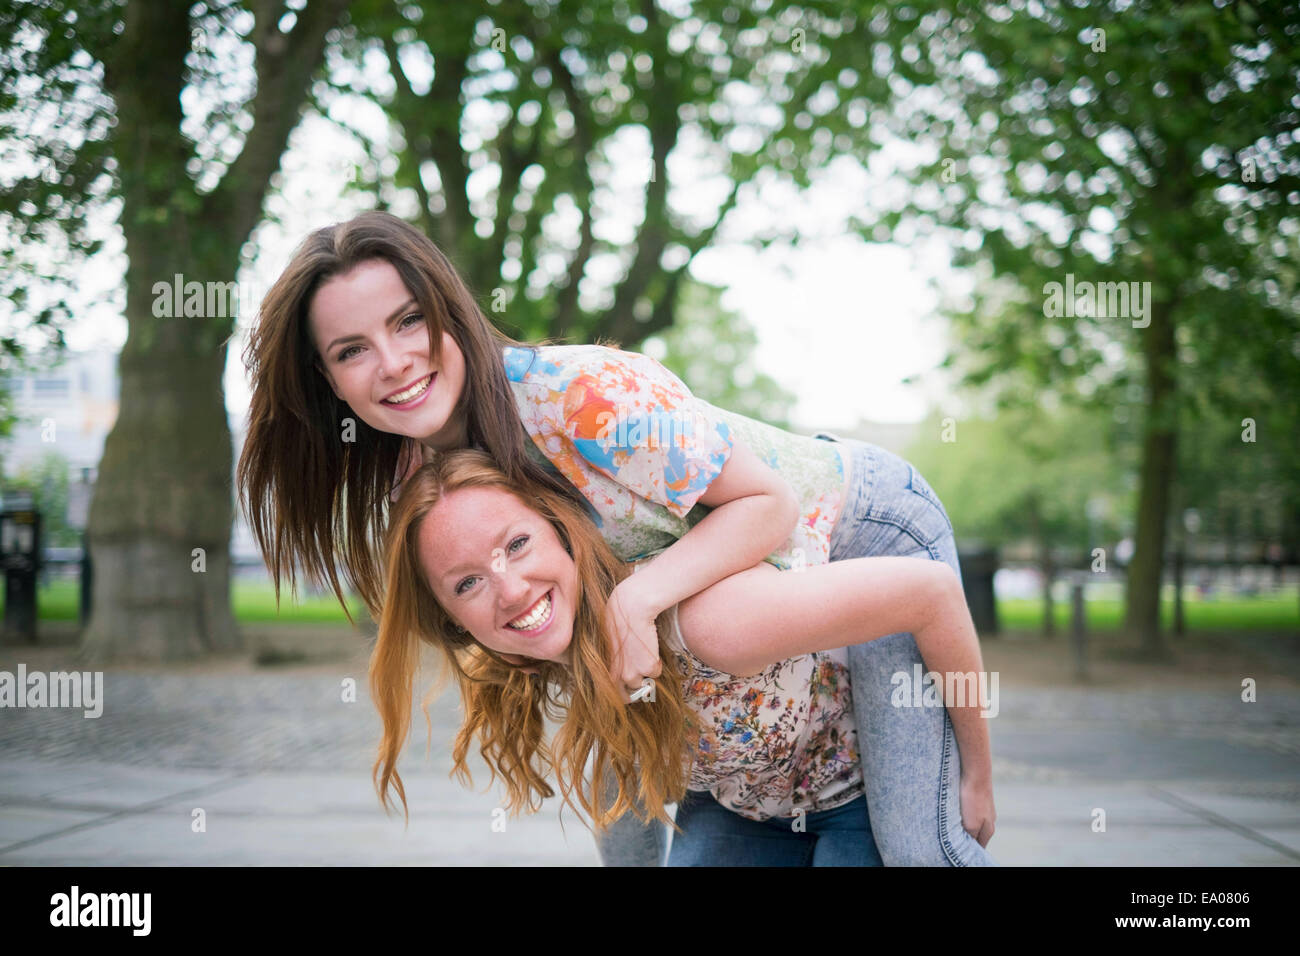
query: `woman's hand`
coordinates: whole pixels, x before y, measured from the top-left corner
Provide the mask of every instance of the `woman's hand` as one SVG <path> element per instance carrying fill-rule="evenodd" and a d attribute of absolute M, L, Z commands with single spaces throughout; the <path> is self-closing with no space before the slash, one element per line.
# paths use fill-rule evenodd
<path fill-rule="evenodd" d="M 648 601 L 643 589 L 637 587 L 637 575 L 632 575 L 615 587 L 608 600 L 605 615 L 605 622 L 613 650 L 611 673 L 616 682 L 623 686 L 625 699 L 630 699 L 630 694 L 640 688 L 647 677 L 657 678 L 662 671 L 656 622 L 658 611 Z"/>
<path fill-rule="evenodd" d="M 963 771 L 960 784 L 961 813 L 963 828 L 974 837 L 981 846 L 986 848 L 994 832 L 994 825 L 996 818 L 993 797 L 991 776 L 983 777 L 969 776 Z"/>

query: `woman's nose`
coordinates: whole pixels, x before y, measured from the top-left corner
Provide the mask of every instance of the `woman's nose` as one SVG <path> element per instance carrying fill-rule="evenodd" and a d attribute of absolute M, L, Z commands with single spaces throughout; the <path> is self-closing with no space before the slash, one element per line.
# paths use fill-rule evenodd
<path fill-rule="evenodd" d="M 508 609 L 515 608 L 522 613 L 526 608 L 516 606 L 521 604 L 528 596 L 529 586 L 526 580 L 508 567 L 501 571 L 497 572 L 498 584 L 498 590 L 502 604 Z"/>
<path fill-rule="evenodd" d="M 398 378 L 411 367 L 412 359 L 410 353 L 395 342 L 390 341 L 377 344 L 376 348 L 379 354 L 381 375 L 388 378 Z"/>

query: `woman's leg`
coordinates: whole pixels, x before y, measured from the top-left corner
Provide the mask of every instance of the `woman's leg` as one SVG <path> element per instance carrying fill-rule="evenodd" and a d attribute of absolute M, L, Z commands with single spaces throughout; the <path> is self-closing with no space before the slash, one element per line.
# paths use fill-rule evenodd
<path fill-rule="evenodd" d="M 675 821 L 683 832 L 674 834 L 668 860 L 668 867 L 717 866 L 771 866 L 798 867 L 811 865 L 818 837 L 807 828 L 796 832 L 790 820 L 754 821 L 726 809 L 707 793 L 689 790 L 677 810 Z"/>
<path fill-rule="evenodd" d="M 668 843 L 668 827 L 660 821 L 652 819 L 644 824 L 634 813 L 627 813 L 603 832 L 596 836 L 597 849 L 603 866 L 634 866 L 655 867 L 664 866 Z M 604 797 L 607 806 L 617 797 L 618 789 L 617 778 L 611 773 L 606 775 Z"/>
<path fill-rule="evenodd" d="M 860 796 L 845 806 L 812 814 L 808 818 L 808 830 L 818 835 L 811 866 L 859 867 L 884 865 L 874 841 L 865 797 Z"/>
<path fill-rule="evenodd" d="M 899 633 L 848 648 L 858 738 L 873 836 L 885 865 L 997 865 L 985 849 L 962 828 L 959 798 L 960 756 L 946 707 L 892 707 L 896 685 L 891 679 L 897 672 L 912 677 L 926 669 L 912 634 Z M 868 443 L 849 441 L 854 471 L 853 487 L 833 537 L 831 560 L 884 555 L 912 556 L 946 562 L 961 576 L 951 524 L 938 498 L 910 464 L 886 450 Z"/>

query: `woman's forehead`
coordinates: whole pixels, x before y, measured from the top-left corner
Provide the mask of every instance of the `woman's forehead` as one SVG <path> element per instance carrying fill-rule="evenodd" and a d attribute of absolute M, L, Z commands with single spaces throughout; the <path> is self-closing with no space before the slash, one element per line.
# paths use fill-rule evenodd
<path fill-rule="evenodd" d="M 492 544 L 512 525 L 540 521 L 542 517 L 508 490 L 498 487 L 466 487 L 444 494 L 426 517 L 421 529 L 421 544 L 433 546 L 425 551 L 431 558 L 431 565 L 452 566 L 459 558 L 450 555 L 471 553 L 485 542 Z"/>
<path fill-rule="evenodd" d="M 385 259 L 376 258 L 362 261 L 349 270 L 329 277 L 321 282 L 308 303 L 308 317 L 313 328 L 323 332 L 341 329 L 348 330 L 355 326 L 381 322 L 395 309 L 414 298 L 403 282 L 395 267 Z"/>

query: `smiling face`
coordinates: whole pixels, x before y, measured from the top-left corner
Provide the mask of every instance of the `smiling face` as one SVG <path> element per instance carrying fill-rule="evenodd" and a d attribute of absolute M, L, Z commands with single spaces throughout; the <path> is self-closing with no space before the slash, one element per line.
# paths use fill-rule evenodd
<path fill-rule="evenodd" d="M 451 617 L 483 645 L 504 655 L 565 663 L 573 632 L 578 570 L 551 523 L 512 494 L 499 487 L 465 487 L 446 493 L 425 518 L 419 530 L 419 558 L 436 599 Z"/>
<path fill-rule="evenodd" d="M 464 355 L 449 332 L 442 333 L 440 362 L 431 361 L 427 321 L 394 266 L 381 258 L 357 264 L 350 272 L 326 280 L 313 296 L 307 313 L 321 371 L 338 397 L 369 425 L 379 431 L 411 437 L 439 450 L 462 447 L 467 443 L 464 417 L 454 412 L 465 383 Z"/>

